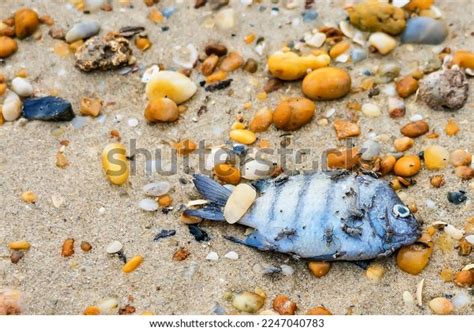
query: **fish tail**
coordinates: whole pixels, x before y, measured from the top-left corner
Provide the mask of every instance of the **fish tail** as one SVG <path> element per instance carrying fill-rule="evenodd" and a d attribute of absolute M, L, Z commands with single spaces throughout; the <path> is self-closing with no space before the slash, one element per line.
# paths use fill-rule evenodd
<path fill-rule="evenodd" d="M 231 193 L 231 191 L 210 178 L 196 173 L 194 176 L 193 182 L 198 192 L 211 202 L 210 204 L 201 209 L 186 209 L 183 213 L 185 216 L 198 217 L 209 220 L 218 221 L 224 221 L 224 216 L 222 209 L 225 205 Z"/>

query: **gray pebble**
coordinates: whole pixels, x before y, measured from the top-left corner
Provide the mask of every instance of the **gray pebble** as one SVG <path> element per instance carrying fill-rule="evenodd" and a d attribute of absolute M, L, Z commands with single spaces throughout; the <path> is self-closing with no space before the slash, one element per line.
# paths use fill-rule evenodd
<path fill-rule="evenodd" d="M 415 17 L 408 20 L 407 25 L 401 36 L 401 42 L 404 43 L 423 44 L 427 44 L 436 45 L 442 43 L 446 38 L 448 34 L 448 28 L 445 22 L 428 17 Z"/>
<path fill-rule="evenodd" d="M 84 21 L 74 25 L 66 34 L 65 38 L 68 43 L 71 43 L 81 39 L 85 39 L 89 38 L 98 34 L 100 30 L 100 24 L 95 21 Z"/>

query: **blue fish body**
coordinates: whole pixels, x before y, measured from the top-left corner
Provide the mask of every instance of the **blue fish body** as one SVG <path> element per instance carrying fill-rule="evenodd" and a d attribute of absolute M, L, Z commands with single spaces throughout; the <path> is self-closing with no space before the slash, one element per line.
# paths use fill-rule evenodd
<path fill-rule="evenodd" d="M 248 237 L 242 240 L 232 237 L 228 239 L 262 250 L 275 251 L 312 260 L 335 261 L 335 260 L 360 261 L 389 255 L 402 246 L 415 242 L 420 234 L 419 224 L 386 181 L 369 176 L 346 172 L 320 172 L 318 173 L 292 176 L 282 180 L 267 181 L 259 185 L 262 192 L 249 210 L 237 223 L 256 229 Z M 194 180 L 197 190 L 213 202 L 213 206 L 200 210 L 188 210 L 184 212 L 191 216 L 201 216 L 215 220 L 224 219 L 219 210 L 225 203 L 231 192 L 205 176 L 196 175 Z M 208 187 L 212 181 L 212 190 Z"/>

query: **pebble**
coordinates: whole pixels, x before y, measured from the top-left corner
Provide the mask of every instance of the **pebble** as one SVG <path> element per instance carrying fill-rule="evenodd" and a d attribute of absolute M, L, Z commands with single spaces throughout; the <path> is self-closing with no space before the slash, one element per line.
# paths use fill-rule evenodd
<path fill-rule="evenodd" d="M 328 309 L 323 306 L 319 306 L 311 308 L 307 311 L 306 315 L 332 315 L 332 314 Z"/>
<path fill-rule="evenodd" d="M 351 78 L 348 72 L 343 69 L 332 67 L 322 68 L 313 71 L 305 77 L 302 83 L 302 91 L 308 98 L 319 100 L 332 100 L 342 98 L 350 92 L 351 86 Z"/>
<path fill-rule="evenodd" d="M 459 50 L 454 53 L 452 60 L 452 65 L 457 65 L 462 68 L 474 69 L 474 53 L 472 52 L 465 51 L 461 50 Z"/>
<path fill-rule="evenodd" d="M 331 267 L 331 262 L 319 261 L 310 261 L 312 262 L 308 262 L 308 267 L 311 272 L 315 277 L 320 278 L 324 276 L 330 271 Z"/>
<path fill-rule="evenodd" d="M 241 179 L 241 175 L 240 170 L 236 168 L 231 165 L 222 163 L 224 164 L 217 164 L 214 168 L 214 172 L 220 181 L 221 181 L 227 184 L 238 185 Z"/>
<path fill-rule="evenodd" d="M 108 244 L 106 248 L 106 252 L 109 254 L 115 254 L 121 251 L 123 247 L 122 243 L 118 241 L 112 241 L 112 242 Z"/>
<path fill-rule="evenodd" d="M 24 101 L 23 110 L 22 116 L 29 120 L 56 121 L 71 121 L 75 116 L 70 102 L 61 98 L 52 96 L 45 96 L 47 97 L 33 98 L 29 98 Z"/>
<path fill-rule="evenodd" d="M 362 112 L 368 117 L 379 117 L 381 114 L 381 110 L 379 106 L 375 104 L 371 103 L 366 103 L 362 105 Z"/>
<path fill-rule="evenodd" d="M 452 313 L 454 309 L 454 307 L 452 303 L 447 299 L 443 297 L 439 297 L 432 299 L 428 304 L 431 310 L 437 315 L 448 315 Z"/>
<path fill-rule="evenodd" d="M 235 52 L 230 52 L 229 54 L 224 57 L 219 67 L 222 71 L 227 72 L 232 72 L 238 69 L 244 64 L 244 60 L 242 56 L 239 53 Z"/>
<path fill-rule="evenodd" d="M 268 69 L 273 76 L 282 80 L 296 80 L 304 77 L 309 69 L 313 70 L 328 66 L 330 62 L 330 57 L 326 54 L 322 54 L 317 56 L 311 55 L 301 56 L 293 52 L 276 52 L 268 58 Z"/>
<path fill-rule="evenodd" d="M 434 72 L 426 76 L 420 81 L 419 98 L 434 110 L 444 110 L 449 111 L 457 110 L 463 107 L 468 97 L 469 85 L 465 75 L 461 70 L 453 69 L 447 69 Z"/>
<path fill-rule="evenodd" d="M 234 251 L 230 251 L 223 256 L 226 258 L 232 260 L 237 260 L 239 257 L 238 253 L 237 253 Z"/>
<path fill-rule="evenodd" d="M 145 110 L 144 115 L 145 119 L 150 122 L 173 122 L 179 120 L 179 110 L 177 105 L 172 99 L 165 97 L 150 100 Z"/>
<path fill-rule="evenodd" d="M 327 167 L 331 169 L 337 168 L 350 170 L 358 164 L 360 160 L 360 150 L 357 148 L 353 148 L 349 149 L 345 149 L 339 150 L 335 149 L 328 151 L 327 156 Z"/>
<path fill-rule="evenodd" d="M 75 240 L 71 238 L 67 239 L 63 242 L 61 254 L 63 257 L 69 257 L 73 255 L 74 253 L 74 244 Z"/>
<path fill-rule="evenodd" d="M 415 138 L 421 136 L 425 134 L 429 131 L 429 126 L 427 122 L 423 120 L 418 120 L 420 121 L 416 121 L 408 123 L 400 129 L 400 131 L 403 135 L 411 138 Z"/>
<path fill-rule="evenodd" d="M 24 240 L 22 240 L 20 241 L 9 242 L 8 244 L 8 248 L 12 250 L 29 250 L 31 246 L 29 242 Z"/>
<path fill-rule="evenodd" d="M 474 270 L 462 270 L 458 272 L 457 272 L 454 278 L 454 282 L 457 286 L 464 287 L 472 287 L 474 284 Z"/>
<path fill-rule="evenodd" d="M 215 22 L 218 28 L 222 30 L 227 30 L 232 29 L 235 25 L 235 12 L 233 8 L 224 8 L 226 9 L 221 9 L 215 16 Z"/>
<path fill-rule="evenodd" d="M 355 137 L 360 135 L 360 129 L 358 124 L 345 120 L 338 119 L 334 121 L 333 125 L 336 132 L 337 138 L 340 140 L 352 137 Z"/>
<path fill-rule="evenodd" d="M 242 173 L 242 177 L 249 180 L 256 180 L 264 178 L 270 176 L 273 168 L 272 164 L 270 162 L 262 160 L 250 160 L 244 164 Z"/>
<path fill-rule="evenodd" d="M 465 191 L 459 190 L 461 191 L 449 192 L 448 193 L 448 201 L 456 205 L 458 205 L 466 201 L 467 200 L 467 196 Z"/>
<path fill-rule="evenodd" d="M 351 50 L 351 55 L 352 61 L 353 63 L 357 63 L 362 61 L 366 59 L 368 57 L 368 53 L 367 50 L 364 49 L 359 47 L 353 47 Z"/>
<path fill-rule="evenodd" d="M 375 82 L 379 84 L 386 84 L 392 81 L 397 77 L 398 77 L 401 70 L 401 68 L 399 64 L 395 62 L 390 62 L 382 64 L 377 70 L 377 73 L 375 78 Z"/>
<path fill-rule="evenodd" d="M 24 252 L 20 251 L 17 251 L 15 250 L 11 252 L 10 259 L 13 264 L 17 264 L 24 256 Z"/>
<path fill-rule="evenodd" d="M 265 298 L 253 292 L 245 291 L 241 293 L 234 296 L 232 302 L 232 306 L 240 311 L 251 313 L 255 313 L 262 308 L 264 304 Z"/>
<path fill-rule="evenodd" d="M 206 45 L 205 50 L 206 55 L 210 56 L 210 55 L 214 54 L 220 57 L 226 55 L 228 51 L 226 46 L 221 44 L 215 43 L 210 44 Z"/>
<path fill-rule="evenodd" d="M 387 34 L 382 32 L 377 32 L 372 34 L 371 34 L 368 40 L 369 44 L 375 48 L 376 48 L 379 53 L 383 55 L 385 55 L 389 53 L 396 48 L 397 44 L 396 40 Z"/>
<path fill-rule="evenodd" d="M 415 175 L 420 171 L 421 167 L 421 163 L 419 157 L 416 155 L 406 155 L 397 160 L 397 161 L 394 166 L 394 173 L 399 176 L 406 177 L 411 177 Z"/>
<path fill-rule="evenodd" d="M 463 292 L 457 294 L 452 298 L 452 302 L 454 309 L 459 310 L 467 306 L 471 303 L 471 299 L 470 296 Z"/>
<path fill-rule="evenodd" d="M 273 114 L 272 112 L 269 108 L 265 107 L 257 111 L 249 125 L 249 129 L 253 132 L 263 132 L 267 130 L 271 124 L 273 120 Z"/>
<path fill-rule="evenodd" d="M 85 21 L 75 24 L 66 34 L 65 39 L 68 43 L 72 43 L 79 40 L 84 40 L 96 35 L 100 32 L 101 27 L 99 22 L 95 21 L 87 20 L 89 21 Z"/>
<path fill-rule="evenodd" d="M 17 42 L 13 39 L 9 37 L 5 36 L 0 36 L 0 59 L 6 58 L 14 54 L 17 50 Z"/>
<path fill-rule="evenodd" d="M 380 167 L 380 172 L 382 175 L 382 176 L 386 175 L 392 171 L 396 162 L 396 158 L 392 155 L 387 155 L 381 160 Z"/>
<path fill-rule="evenodd" d="M 139 202 L 139 207 L 143 210 L 152 212 L 158 210 L 158 204 L 154 199 L 146 198 L 148 199 L 144 199 Z"/>
<path fill-rule="evenodd" d="M 401 33 L 405 27 L 406 23 L 405 18 L 405 14 L 403 10 L 390 4 L 376 1 L 365 1 L 349 7 L 347 9 L 351 23 L 358 28 L 362 30 L 374 32 L 375 31 L 382 31 L 393 35 L 397 35 Z"/>
<path fill-rule="evenodd" d="M 306 124 L 310 122 L 314 115 L 316 108 L 315 103 L 308 99 L 304 98 L 292 97 L 294 98 L 289 98 L 280 102 L 276 108 L 273 113 L 273 122 L 277 128 L 287 131 L 291 131 L 296 130 L 300 128 Z"/>
<path fill-rule="evenodd" d="M 293 275 L 294 271 L 294 270 L 291 266 L 283 264 L 283 265 L 280 266 L 281 270 L 281 273 L 286 276 L 290 276 Z"/>
<path fill-rule="evenodd" d="M 179 105 L 179 104 L 183 103 L 192 97 L 197 92 L 197 85 L 186 76 L 180 73 L 172 71 L 158 71 L 146 85 L 146 94 L 150 102 L 165 97 L 169 98 Z"/>
<path fill-rule="evenodd" d="M 235 141 L 242 144 L 248 145 L 253 144 L 256 140 L 256 136 L 252 131 L 245 129 L 233 129 L 235 130 L 231 130 L 229 135 L 231 140 Z"/>
<path fill-rule="evenodd" d="M 92 245 L 88 242 L 84 241 L 81 241 L 80 247 L 82 251 L 87 252 L 88 252 L 92 249 Z"/>
<path fill-rule="evenodd" d="M 408 98 L 406 97 L 410 96 L 416 92 L 418 88 L 418 81 L 411 76 L 407 76 L 399 80 L 396 84 L 396 90 L 399 96 L 403 98 Z"/>
<path fill-rule="evenodd" d="M 97 304 L 97 306 L 102 314 L 112 314 L 117 311 L 119 303 L 117 299 L 118 298 L 107 298 L 102 300 Z"/>
<path fill-rule="evenodd" d="M 385 272 L 384 266 L 378 263 L 373 263 L 367 268 L 366 272 L 366 276 L 371 280 L 377 281 L 381 279 L 383 276 Z"/>
<path fill-rule="evenodd" d="M 414 17 L 408 20 L 407 25 L 401 36 L 401 43 L 421 44 L 425 44 L 436 45 L 441 44 L 445 40 L 448 35 L 448 28 L 445 22 L 441 20 L 437 20 L 429 17 Z"/>
<path fill-rule="evenodd" d="M 212 148 L 209 154 L 206 158 L 205 165 L 205 169 L 209 171 L 213 170 L 216 165 L 219 164 L 225 163 L 229 160 L 230 156 L 229 152 L 226 149 L 218 147 L 213 147 L 215 148 Z"/>
<path fill-rule="evenodd" d="M 295 313 L 297 309 L 297 305 L 288 298 L 288 296 L 284 295 L 277 295 L 273 301 L 272 305 L 273 309 L 281 315 L 295 315 Z"/>
<path fill-rule="evenodd" d="M 15 24 L 15 33 L 18 38 L 23 39 L 32 35 L 38 28 L 40 23 L 38 15 L 34 10 L 27 8 L 21 8 L 15 12 L 14 20 Z"/>
<path fill-rule="evenodd" d="M 401 248 L 397 254 L 397 264 L 401 270 L 411 274 L 416 275 L 422 272 L 424 268 L 428 265 L 432 252 L 432 247 L 428 247 L 422 244 L 416 243 L 411 245 L 407 246 Z"/>
<path fill-rule="evenodd" d="M 226 221 L 231 224 L 238 222 L 251 206 L 254 202 L 256 198 L 256 191 L 250 185 L 246 184 L 238 184 L 231 194 L 224 208 L 224 216 Z"/>
<path fill-rule="evenodd" d="M 125 273 L 130 273 L 136 270 L 140 265 L 143 261 L 145 259 L 141 256 L 138 255 L 133 257 L 123 266 L 122 271 Z"/>
<path fill-rule="evenodd" d="M 196 48 L 193 44 L 189 43 L 184 48 L 178 47 L 175 48 L 175 53 L 173 56 L 173 62 L 179 66 L 189 70 L 192 69 L 195 65 L 198 59 L 198 52 Z"/>
<path fill-rule="evenodd" d="M 404 152 L 414 146 L 414 141 L 412 138 L 406 137 L 402 137 L 400 138 L 395 139 L 394 144 L 395 150 L 399 152 Z"/>
<path fill-rule="evenodd" d="M 424 159 L 425 167 L 430 170 L 438 170 L 446 168 L 448 166 L 449 158 L 449 153 L 447 149 L 441 146 L 437 145 L 433 145 L 428 147 L 424 151 Z"/>
<path fill-rule="evenodd" d="M 318 32 L 314 34 L 309 33 L 305 34 L 304 39 L 305 43 L 309 46 L 317 48 L 321 47 L 324 43 L 326 39 L 326 34 L 319 32 Z"/>
<path fill-rule="evenodd" d="M 16 93 L 12 92 L 8 92 L 8 93 L 5 98 L 4 101 L 2 108 L 2 114 L 5 121 L 14 121 L 20 117 L 22 112 L 22 102 L 18 95 Z"/>
<path fill-rule="evenodd" d="M 218 254 L 217 253 L 217 252 L 212 251 L 208 253 L 206 257 L 206 260 L 213 261 L 217 261 L 219 258 Z"/>
<path fill-rule="evenodd" d="M 380 143 L 374 140 L 366 140 L 362 145 L 361 150 L 362 156 L 361 154 L 361 159 L 366 161 L 370 161 L 372 160 L 380 154 L 381 150 L 382 147 Z"/>
<path fill-rule="evenodd" d="M 445 127 L 445 133 L 449 136 L 455 136 L 458 132 L 459 134 L 460 129 L 458 125 L 455 121 L 450 119 L 447 123 Z"/>
<path fill-rule="evenodd" d="M 88 116 L 96 117 L 100 114 L 102 107 L 102 102 L 100 99 L 92 98 L 87 98 L 85 97 L 81 99 L 80 106 L 80 111 L 81 115 Z"/>
<path fill-rule="evenodd" d="M 119 143 L 111 143 L 106 145 L 101 155 L 102 166 L 105 172 L 107 177 L 112 184 L 118 185 L 122 185 L 128 181 L 129 173 L 128 162 L 126 154 L 126 150 L 124 145 Z"/>
<path fill-rule="evenodd" d="M 406 108 L 403 99 L 398 98 L 394 97 L 389 97 L 388 100 L 388 106 L 389 114 L 391 118 L 399 118 L 404 116 L 406 112 Z"/>
<path fill-rule="evenodd" d="M 169 192 L 171 188 L 171 184 L 169 182 L 165 181 L 160 181 L 158 182 L 150 183 L 143 186 L 142 190 L 146 195 L 154 197 L 157 197 L 165 195 Z"/>

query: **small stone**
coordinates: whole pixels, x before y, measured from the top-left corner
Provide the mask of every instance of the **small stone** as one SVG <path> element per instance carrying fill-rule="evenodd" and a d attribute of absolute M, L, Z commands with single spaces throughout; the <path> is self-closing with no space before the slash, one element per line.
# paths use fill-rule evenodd
<path fill-rule="evenodd" d="M 452 60 L 452 64 L 457 65 L 462 68 L 473 69 L 474 69 L 474 53 L 472 52 L 465 51 L 461 50 L 459 50 L 455 52 L 455 53 Z"/>
<path fill-rule="evenodd" d="M 29 81 L 27 79 L 19 77 L 17 77 L 12 80 L 11 85 L 12 83 L 12 89 L 18 96 L 23 97 L 30 97 L 33 93 L 33 87 Z"/>
<path fill-rule="evenodd" d="M 24 256 L 24 252 L 22 251 L 13 250 L 11 253 L 10 258 L 10 259 L 13 264 L 17 264 Z"/>
<path fill-rule="evenodd" d="M 266 131 L 271 124 L 273 119 L 273 115 L 271 110 L 269 108 L 265 107 L 257 111 L 255 115 L 249 125 L 249 129 L 253 132 L 262 132 Z"/>
<path fill-rule="evenodd" d="M 308 267 L 312 274 L 318 278 L 320 278 L 326 275 L 329 271 L 331 267 L 331 262 L 317 261 L 313 261 L 308 263 Z"/>
<path fill-rule="evenodd" d="M 233 165 L 225 164 L 216 164 L 213 170 L 215 174 L 218 178 L 221 181 L 227 184 L 236 185 L 240 182 L 241 178 L 241 174 L 239 169 L 232 166 Z"/>
<path fill-rule="evenodd" d="M 243 66 L 243 70 L 250 73 L 255 73 L 258 69 L 258 64 L 256 60 L 249 57 Z"/>
<path fill-rule="evenodd" d="M 86 97 L 81 99 L 80 106 L 80 111 L 81 115 L 88 116 L 97 117 L 100 113 L 102 106 L 102 100 L 98 99 L 87 98 Z"/>
<path fill-rule="evenodd" d="M 53 26 L 48 32 L 49 36 L 54 39 L 60 40 L 64 40 L 66 34 L 63 28 Z"/>
<path fill-rule="evenodd" d="M 311 308 L 307 311 L 306 315 L 332 315 L 332 314 L 328 309 L 323 306 L 319 306 Z"/>
<path fill-rule="evenodd" d="M 226 258 L 232 260 L 236 260 L 240 257 L 239 256 L 235 251 L 230 251 L 223 256 Z"/>
<path fill-rule="evenodd" d="M 22 193 L 21 198 L 23 201 L 29 203 L 33 203 L 37 202 L 38 198 L 36 194 L 34 192 L 30 191 L 26 191 Z"/>
<path fill-rule="evenodd" d="M 371 34 L 368 41 L 371 46 L 375 47 L 380 54 L 385 55 L 389 53 L 394 49 L 396 48 L 397 44 L 395 39 L 386 34 L 382 32 L 378 32 Z"/>
<path fill-rule="evenodd" d="M 474 269 L 470 269 L 472 270 L 464 270 L 457 272 L 455 276 L 454 281 L 457 286 L 464 287 L 472 287 L 474 284 Z"/>
<path fill-rule="evenodd" d="M 212 251 L 211 252 L 210 251 L 206 257 L 206 260 L 213 261 L 217 261 L 219 258 L 218 254 L 216 252 Z"/>
<path fill-rule="evenodd" d="M 241 311 L 249 313 L 256 313 L 260 309 L 261 309 L 264 304 L 265 298 L 253 292 L 244 291 L 242 293 L 235 295 L 232 301 L 232 306 Z"/>
<path fill-rule="evenodd" d="M 376 31 L 382 31 L 393 35 L 397 35 L 401 33 L 405 27 L 406 24 L 404 11 L 402 9 L 386 3 L 371 1 L 366 1 L 352 6 L 347 9 L 351 23 L 359 29 L 373 32 Z"/>
<path fill-rule="evenodd" d="M 234 129 L 230 131 L 229 135 L 231 140 L 235 141 L 242 144 L 249 145 L 254 143 L 256 139 L 255 135 L 252 131 L 244 129 Z"/>
<path fill-rule="evenodd" d="M 220 65 L 220 69 L 225 72 L 232 72 L 236 70 L 242 66 L 244 62 L 244 60 L 240 54 L 236 52 L 230 52 L 222 61 Z"/>
<path fill-rule="evenodd" d="M 272 305 L 273 309 L 281 315 L 294 315 L 297 309 L 297 307 L 296 303 L 292 302 L 287 296 L 283 295 L 277 295 L 273 301 Z"/>
<path fill-rule="evenodd" d="M 232 29 L 235 25 L 235 12 L 233 8 L 224 8 L 226 9 L 221 9 L 215 16 L 215 22 L 218 28 L 222 30 L 227 30 Z"/>
<path fill-rule="evenodd" d="M 201 66 L 201 71 L 204 76 L 208 76 L 212 74 L 217 66 L 219 59 L 218 55 L 212 54 L 206 58 L 203 62 Z"/>
<path fill-rule="evenodd" d="M 183 261 L 187 259 L 189 257 L 190 253 L 186 248 L 182 247 L 180 247 L 173 255 L 172 259 L 175 261 Z"/>
<path fill-rule="evenodd" d="M 471 299 L 469 295 L 465 293 L 462 292 L 457 294 L 452 298 L 452 303 L 454 307 L 454 309 L 459 310 L 467 306 L 471 303 Z"/>
<path fill-rule="evenodd" d="M 442 43 L 446 38 L 448 34 L 448 28 L 445 22 L 441 20 L 437 20 L 429 17 L 414 17 L 408 20 L 407 25 L 401 36 L 401 43 L 424 44 L 437 45 Z"/>
<path fill-rule="evenodd" d="M 428 147 L 424 150 L 424 162 L 427 169 L 432 170 L 438 170 L 446 168 L 448 164 L 449 160 L 449 152 L 444 147 L 437 145 L 433 145 Z"/>
<path fill-rule="evenodd" d="M 276 108 L 273 113 L 273 122 L 277 128 L 287 131 L 291 131 L 296 130 L 300 128 L 306 124 L 310 122 L 314 115 L 316 107 L 314 103 L 310 100 L 305 98 L 298 98 L 289 98 L 280 102 Z"/>
<path fill-rule="evenodd" d="M 331 67 L 326 68 L 322 68 L 314 70 L 303 79 L 302 88 L 303 93 L 308 97 L 315 100 L 332 100 L 342 98 L 350 92 L 351 86 L 351 77 L 347 71 L 339 68 Z"/>
<path fill-rule="evenodd" d="M 414 275 L 421 273 L 426 266 L 427 266 L 432 253 L 432 247 L 420 243 L 416 243 L 411 245 L 402 247 L 397 254 L 397 264 L 401 270 Z"/>
<path fill-rule="evenodd" d="M 378 68 L 376 76 L 375 82 L 379 84 L 385 84 L 391 82 L 397 77 L 399 76 L 401 68 L 399 64 L 395 62 L 390 62 L 382 64 L 379 68 Z"/>
<path fill-rule="evenodd" d="M 439 297 L 431 300 L 428 305 L 429 305 L 430 309 L 437 315 L 448 315 L 452 313 L 454 309 L 453 304 L 447 299 L 443 297 Z"/>
<path fill-rule="evenodd" d="M 426 76 L 420 81 L 419 96 L 421 100 L 434 110 L 447 110 L 445 111 L 457 110 L 463 107 L 468 97 L 469 86 L 465 75 L 461 70 L 453 69 L 447 69 L 434 72 Z"/>
<path fill-rule="evenodd" d="M 132 257 L 122 268 L 122 271 L 125 273 L 129 273 L 134 271 L 140 266 L 144 259 L 142 256 L 137 255 L 137 256 Z"/>
<path fill-rule="evenodd" d="M 361 159 L 366 161 L 370 161 L 377 157 L 380 153 L 382 148 L 380 143 L 374 140 L 366 140 L 362 145 L 361 150 L 362 156 L 361 154 Z"/>
<path fill-rule="evenodd" d="M 467 200 L 467 196 L 465 191 L 459 190 L 461 191 L 452 192 L 448 192 L 448 201 L 456 205 L 458 205 L 466 201 Z"/>
<path fill-rule="evenodd" d="M 27 8 L 23 8 L 16 11 L 14 18 L 15 26 L 15 33 L 18 38 L 22 39 L 31 36 L 37 29 L 40 23 L 38 15 L 34 10 Z"/>
<path fill-rule="evenodd" d="M 227 53 L 227 49 L 225 45 L 219 44 L 210 44 L 205 47 L 205 53 L 209 56 L 213 54 L 214 54 L 220 57 L 226 55 Z"/>
<path fill-rule="evenodd" d="M 110 143 L 104 147 L 102 152 L 101 157 L 102 166 L 107 177 L 110 182 L 115 185 L 121 185 L 125 184 L 128 180 L 129 174 L 129 169 L 127 161 L 126 149 L 124 145 L 119 143 Z"/>
<path fill-rule="evenodd" d="M 437 175 L 432 177 L 431 176 L 430 182 L 433 187 L 438 188 L 444 185 L 445 183 L 444 177 L 441 175 Z"/>
<path fill-rule="evenodd" d="M 273 163 L 263 160 L 250 160 L 244 164 L 242 171 L 242 177 L 249 180 L 256 180 L 260 179 L 265 178 L 271 175 L 273 168 Z"/>
<path fill-rule="evenodd" d="M 406 155 L 397 160 L 394 167 L 394 173 L 399 176 L 406 177 L 411 177 L 415 175 L 420 171 L 421 167 L 421 163 L 419 157 L 415 155 Z"/>
<path fill-rule="evenodd" d="M 353 148 L 351 149 L 341 149 L 343 150 L 333 149 L 327 151 L 327 167 L 331 169 L 337 168 L 350 170 L 356 166 L 359 163 L 361 154 L 359 148 Z"/>
<path fill-rule="evenodd" d="M 158 203 L 153 199 L 152 199 L 146 198 L 148 199 L 144 199 L 139 202 L 139 207 L 144 210 L 146 211 L 150 211 L 152 212 L 158 210 Z"/>
<path fill-rule="evenodd" d="M 1 112 L 3 117 L 5 121 L 14 121 L 20 117 L 22 112 L 22 102 L 18 95 L 17 94 L 13 92 L 9 92 L 5 98 L 4 101 Z"/>
<path fill-rule="evenodd" d="M 150 102 L 151 101 L 165 97 L 174 101 L 178 105 L 188 100 L 196 93 L 197 89 L 196 84 L 183 74 L 172 71 L 159 71 L 149 81 L 146 86 L 146 94 Z"/>
<path fill-rule="evenodd" d="M 67 239 L 66 239 L 63 244 L 61 254 L 64 257 L 69 257 L 73 255 L 74 253 L 74 244 L 75 240 L 71 238 Z"/>
<path fill-rule="evenodd" d="M 123 247 L 122 243 L 121 243 L 118 241 L 114 241 L 110 243 L 109 244 L 106 248 L 106 252 L 109 254 L 115 254 L 121 251 Z"/>
<path fill-rule="evenodd" d="M 293 275 L 294 271 L 294 270 L 291 266 L 283 264 L 283 265 L 279 266 L 281 267 L 281 273 L 286 276 L 290 276 Z"/>
<path fill-rule="evenodd" d="M 418 120 L 420 121 L 411 122 L 402 127 L 400 131 L 403 135 L 411 138 L 415 138 L 425 134 L 429 131 L 429 126 L 427 122 L 422 120 Z"/>
<path fill-rule="evenodd" d="M 362 109 L 361 109 L 365 116 L 366 115 L 368 117 L 378 117 L 381 115 L 381 111 L 379 107 L 375 104 L 369 103 L 367 103 L 362 105 Z"/>
<path fill-rule="evenodd" d="M 447 123 L 445 127 L 445 133 L 449 136 L 455 136 L 460 130 L 459 126 L 458 125 L 455 121 L 450 119 Z"/>
<path fill-rule="evenodd" d="M 400 97 L 405 98 L 413 94 L 417 91 L 418 87 L 418 81 L 411 76 L 407 76 L 399 80 L 396 84 L 396 88 L 397 92 Z"/>
<path fill-rule="evenodd" d="M 56 121 L 68 121 L 72 120 L 75 116 L 71 104 L 67 101 L 63 99 L 56 97 L 50 96 L 46 96 L 48 97 L 32 98 L 27 99 L 24 101 L 23 112 L 23 117 L 29 120 Z"/>
<path fill-rule="evenodd" d="M 383 276 L 385 272 L 384 268 L 381 264 L 375 263 L 373 263 L 367 268 L 366 273 L 367 277 L 371 280 L 377 281 L 381 279 Z"/>
<path fill-rule="evenodd" d="M 406 108 L 403 99 L 393 97 L 389 97 L 388 102 L 389 114 L 391 118 L 399 118 L 404 116 L 406 112 Z"/>
<path fill-rule="evenodd" d="M 460 178 L 464 180 L 469 180 L 473 178 L 474 178 L 474 169 L 470 166 L 457 166 L 455 170 L 455 175 Z"/>
<path fill-rule="evenodd" d="M 179 120 L 179 112 L 177 104 L 173 100 L 166 97 L 154 99 L 149 102 L 145 110 L 144 115 L 145 119 L 150 122 L 173 122 Z"/>
<path fill-rule="evenodd" d="M 92 249 L 92 245 L 88 242 L 86 241 L 82 241 L 80 245 L 82 251 L 87 252 L 88 252 Z"/>
<path fill-rule="evenodd" d="M 0 36 L 0 59 L 3 59 L 8 57 L 15 53 L 17 50 L 17 42 L 13 39 L 9 37 L 5 36 Z"/>
<path fill-rule="evenodd" d="M 339 140 L 344 139 L 351 137 L 356 137 L 360 135 L 360 129 L 358 125 L 349 121 L 338 119 L 334 121 L 334 126 L 336 133 L 337 137 Z"/>
<path fill-rule="evenodd" d="M 406 137 L 403 137 L 395 139 L 394 144 L 395 150 L 399 152 L 404 152 L 411 148 L 414 144 L 414 140 L 412 138 Z"/>
<path fill-rule="evenodd" d="M 309 69 L 313 70 L 328 66 L 330 62 L 330 57 L 326 54 L 321 54 L 317 56 L 313 55 L 300 56 L 299 54 L 292 52 L 276 52 L 269 57 L 267 63 L 269 72 L 275 77 L 282 80 L 289 81 L 300 79 L 306 75 Z"/>
<path fill-rule="evenodd" d="M 251 206 L 254 202 L 256 198 L 256 191 L 250 185 L 246 184 L 239 184 L 233 191 L 228 199 L 224 208 L 224 216 L 226 221 L 231 224 L 238 222 Z"/>
<path fill-rule="evenodd" d="M 100 31 L 100 24 L 95 21 L 84 21 L 74 25 L 66 34 L 65 37 L 66 42 L 72 43 L 78 40 L 85 40 L 93 36 L 97 35 Z"/>

